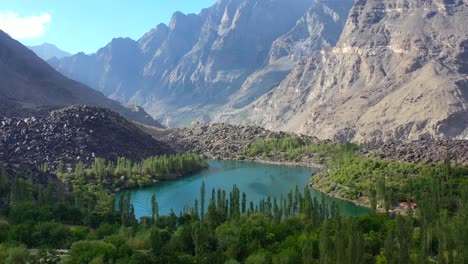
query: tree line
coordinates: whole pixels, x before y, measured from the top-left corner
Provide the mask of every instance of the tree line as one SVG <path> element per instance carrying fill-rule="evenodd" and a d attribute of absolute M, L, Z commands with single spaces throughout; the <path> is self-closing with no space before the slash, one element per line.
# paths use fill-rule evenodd
<path fill-rule="evenodd" d="M 262 156 L 269 157 L 277 155 L 281 156 L 290 161 L 301 161 L 303 155 L 313 155 L 317 161 L 325 160 L 335 155 L 342 153 L 353 153 L 359 149 L 358 145 L 350 143 L 343 144 L 327 142 L 318 142 L 306 137 L 291 136 L 283 137 L 277 137 L 273 136 L 265 139 L 258 139 L 253 142 L 242 152 L 245 156 L 249 157 Z"/>
<path fill-rule="evenodd" d="M 63 163 L 59 163 L 57 174 L 60 179 L 65 182 L 80 186 L 88 184 L 101 185 L 112 190 L 142 187 L 153 185 L 156 181 L 165 180 L 172 180 L 198 171 L 209 166 L 203 158 L 198 155 L 190 154 L 178 154 L 165 156 L 151 157 L 140 162 L 134 162 L 125 158 L 120 158 L 115 162 L 110 161 L 100 158 L 95 159 L 93 165 L 89 168 L 85 168 L 84 164 L 80 162 L 76 165 L 74 169 L 65 169 Z"/>

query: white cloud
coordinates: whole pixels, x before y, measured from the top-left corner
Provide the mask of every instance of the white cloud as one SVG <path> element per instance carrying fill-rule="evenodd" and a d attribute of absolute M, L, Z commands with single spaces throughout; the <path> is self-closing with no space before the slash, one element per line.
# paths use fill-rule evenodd
<path fill-rule="evenodd" d="M 46 29 L 46 25 L 50 23 L 51 19 L 51 15 L 47 13 L 44 13 L 38 16 L 30 16 L 22 17 L 18 14 L 10 11 L 0 12 L 0 29 L 8 33 L 12 37 L 19 40 L 36 38 L 41 36 L 45 33 Z"/>

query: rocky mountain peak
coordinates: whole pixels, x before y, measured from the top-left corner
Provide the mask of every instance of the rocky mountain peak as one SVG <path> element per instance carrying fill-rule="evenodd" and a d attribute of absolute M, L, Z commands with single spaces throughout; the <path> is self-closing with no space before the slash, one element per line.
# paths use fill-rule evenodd
<path fill-rule="evenodd" d="M 190 28 L 192 23 L 197 23 L 201 19 L 198 15 L 194 14 L 182 14 L 184 13 L 178 11 L 174 13 L 169 24 L 169 29 L 173 31 L 176 30 L 185 31 L 189 28 Z"/>
<path fill-rule="evenodd" d="M 270 64 L 287 55 L 293 61 L 298 62 L 310 56 L 316 51 L 326 47 L 331 47 L 335 46 L 340 36 L 347 19 L 349 11 L 354 4 L 354 0 L 337 1 L 335 0 L 323 0 L 319 1 L 315 1 L 314 5 L 299 19 L 294 27 L 285 35 L 279 38 L 273 42 L 270 52 Z"/>
<path fill-rule="evenodd" d="M 110 48 L 123 48 L 136 46 L 135 45 L 136 42 L 130 38 L 126 37 L 127 38 L 115 38 L 105 47 Z"/>
<path fill-rule="evenodd" d="M 48 43 L 43 43 L 43 44 L 35 46 L 29 46 L 28 48 L 35 52 L 38 56 L 44 60 L 47 60 L 53 58 L 63 58 L 71 55 L 71 54 L 58 48 L 58 47 L 52 44 Z"/>
<path fill-rule="evenodd" d="M 166 39 L 170 29 L 167 25 L 166 25 L 162 23 L 157 26 L 157 27 L 153 29 L 138 40 L 139 45 L 141 48 L 144 54 L 153 55 L 156 50 L 160 48 L 165 39 Z"/>

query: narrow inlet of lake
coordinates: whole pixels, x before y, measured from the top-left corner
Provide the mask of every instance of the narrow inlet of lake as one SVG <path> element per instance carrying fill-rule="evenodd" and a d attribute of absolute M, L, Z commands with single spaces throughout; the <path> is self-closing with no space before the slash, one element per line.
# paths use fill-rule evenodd
<path fill-rule="evenodd" d="M 162 215 L 168 215 L 172 208 L 177 215 L 186 207 L 193 207 L 196 199 L 200 202 L 200 190 L 203 180 L 206 186 L 205 205 L 207 208 L 211 195 L 212 189 L 224 189 L 228 195 L 232 189 L 233 185 L 237 185 L 241 193 L 245 192 L 247 196 L 247 206 L 251 200 L 256 204 L 262 199 L 277 197 L 279 200 L 281 193 L 286 197 L 287 193 L 299 186 L 301 193 L 308 184 L 311 176 L 319 170 L 309 168 L 293 166 L 267 164 L 241 161 L 209 160 L 209 168 L 192 175 L 184 177 L 175 181 L 160 182 L 156 186 L 146 188 L 123 191 L 117 194 L 116 202 L 119 200 L 118 196 L 128 192 L 131 192 L 131 201 L 134 207 L 137 219 L 143 216 L 151 216 L 151 197 L 155 193 L 159 206 L 159 213 Z M 369 213 L 369 209 L 357 206 L 352 203 L 332 198 L 327 196 L 326 201 L 330 206 L 334 201 L 338 206 L 344 216 L 354 216 Z M 311 189 L 312 198 L 316 197 L 320 203 L 322 195 L 320 192 Z"/>

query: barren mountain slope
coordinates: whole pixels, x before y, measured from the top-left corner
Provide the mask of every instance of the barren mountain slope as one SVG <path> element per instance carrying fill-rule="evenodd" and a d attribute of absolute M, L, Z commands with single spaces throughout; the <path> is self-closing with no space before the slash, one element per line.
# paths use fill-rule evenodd
<path fill-rule="evenodd" d="M 309 134 L 322 138 L 345 140 L 368 141 L 395 138 L 399 139 L 425 137 L 457 137 L 468 128 L 468 56 L 468 1 L 417 0 L 401 1 L 363 0 L 357 1 L 350 14 L 345 29 L 337 46 L 317 53 L 296 67 L 292 72 L 277 88 L 246 108 L 223 117 L 219 120 L 234 122 L 251 122 L 271 129 L 295 131 Z"/>
<path fill-rule="evenodd" d="M 118 112 L 124 116 L 136 121 L 152 125 L 160 125 L 156 121 L 147 114 L 141 108 L 135 107 L 128 107 L 107 98 L 102 94 L 80 83 L 70 80 L 59 73 L 38 57 L 30 50 L 12 38 L 2 31 L 0 32 L 0 114 L 9 116 L 14 115 L 20 115 L 37 111 L 43 109 L 49 109 L 78 104 L 86 104 L 105 107 Z"/>
<path fill-rule="evenodd" d="M 187 125 L 196 120 L 210 122 L 217 113 L 227 109 L 244 107 L 278 85 L 289 73 L 298 59 L 302 59 L 324 46 L 335 46 L 354 0 L 219 0 L 211 7 L 203 10 L 198 15 L 176 12 L 168 26 L 160 25 L 146 34 L 139 41 L 125 40 L 126 45 L 116 45 L 117 40 L 112 41 L 109 45 L 92 55 L 79 54 L 65 59 L 48 61 L 58 70 L 70 78 L 83 82 L 117 100 L 143 105 L 150 114 L 170 125 Z"/>

